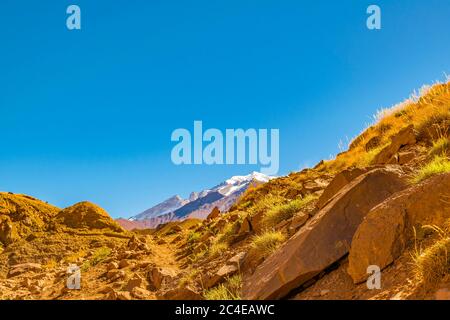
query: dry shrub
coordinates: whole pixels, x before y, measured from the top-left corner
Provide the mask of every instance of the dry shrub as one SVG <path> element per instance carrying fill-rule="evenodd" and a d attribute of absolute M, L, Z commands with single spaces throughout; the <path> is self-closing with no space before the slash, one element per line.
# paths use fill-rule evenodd
<path fill-rule="evenodd" d="M 286 238 L 284 234 L 278 231 L 274 231 L 268 230 L 260 235 L 256 235 L 252 240 L 251 247 L 252 254 L 255 254 L 255 256 L 264 258 L 268 256 L 272 253 L 284 242 Z"/>
<path fill-rule="evenodd" d="M 431 161 L 420 168 L 412 178 L 412 183 L 418 183 L 432 176 L 444 173 L 450 172 L 450 162 L 447 157 L 438 155 L 434 157 Z"/>
<path fill-rule="evenodd" d="M 263 219 L 263 224 L 269 227 L 274 226 L 283 221 L 290 219 L 294 214 L 298 212 L 312 201 L 316 199 L 318 196 L 310 195 L 306 195 L 308 196 L 298 198 L 287 203 L 278 205 L 271 208 L 265 212 Z"/>
<path fill-rule="evenodd" d="M 448 228 L 441 229 L 436 226 L 424 226 L 424 228 L 429 228 L 435 231 L 439 235 L 439 239 L 429 247 L 424 250 L 416 249 L 415 253 L 413 257 L 414 263 L 414 270 L 416 275 L 420 282 L 426 286 L 433 286 L 439 283 L 444 276 L 450 272 L 450 233 Z"/>

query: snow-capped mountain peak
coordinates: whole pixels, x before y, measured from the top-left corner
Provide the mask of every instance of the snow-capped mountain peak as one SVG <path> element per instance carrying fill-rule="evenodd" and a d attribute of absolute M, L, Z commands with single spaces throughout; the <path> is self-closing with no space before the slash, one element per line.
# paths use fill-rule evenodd
<path fill-rule="evenodd" d="M 133 221 L 140 220 L 144 220 L 154 218 L 174 211 L 186 204 L 186 203 L 190 201 L 182 199 L 179 195 L 176 195 L 171 197 L 149 209 L 148 209 L 141 213 L 129 219 L 129 220 Z"/>
<path fill-rule="evenodd" d="M 258 172 L 252 172 L 251 174 L 242 176 L 234 176 L 228 179 L 223 183 L 216 187 L 215 190 L 219 192 L 225 196 L 229 196 L 230 195 L 237 192 L 242 189 L 247 189 L 250 183 L 264 183 L 268 181 L 273 178 Z"/>
<path fill-rule="evenodd" d="M 214 187 L 210 189 L 206 189 L 199 192 L 192 192 L 188 199 L 182 199 L 179 195 L 174 196 L 151 208 L 129 219 L 129 221 L 146 222 L 146 227 L 155 226 L 158 224 L 170 221 L 183 219 L 191 217 L 196 218 L 205 218 L 214 207 L 218 207 L 222 213 L 227 211 L 237 200 L 242 193 L 252 184 L 259 184 L 267 182 L 273 178 L 258 172 L 252 172 L 250 175 L 234 176 Z"/>
<path fill-rule="evenodd" d="M 251 174 L 243 176 L 234 176 L 227 180 L 226 181 L 227 184 L 234 184 L 246 182 L 250 182 L 255 180 L 259 182 L 263 182 L 264 183 L 269 181 L 272 177 L 270 177 L 259 172 L 252 172 Z"/>

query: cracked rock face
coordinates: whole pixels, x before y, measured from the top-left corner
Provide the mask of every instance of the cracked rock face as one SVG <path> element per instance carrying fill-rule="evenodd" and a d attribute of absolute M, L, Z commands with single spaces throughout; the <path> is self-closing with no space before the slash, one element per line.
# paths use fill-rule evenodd
<path fill-rule="evenodd" d="M 450 218 L 450 174 L 444 174 L 432 178 L 418 185 L 396 194 L 371 210 L 354 235 L 349 256 L 349 266 L 348 271 L 354 282 L 359 283 L 367 279 L 367 266 L 376 265 L 383 269 L 400 256 L 409 241 L 413 239 L 413 227 L 420 225 L 441 225 L 445 220 Z"/>
<path fill-rule="evenodd" d="M 401 170 L 395 167 L 387 167 L 373 170 L 356 178 L 343 188 L 303 227 L 277 251 L 259 266 L 253 275 L 247 276 L 244 280 L 243 299 L 277 299 L 285 297 L 290 291 L 306 282 L 346 255 L 349 251 L 353 235 L 364 218 L 371 209 L 394 193 L 406 187 Z"/>

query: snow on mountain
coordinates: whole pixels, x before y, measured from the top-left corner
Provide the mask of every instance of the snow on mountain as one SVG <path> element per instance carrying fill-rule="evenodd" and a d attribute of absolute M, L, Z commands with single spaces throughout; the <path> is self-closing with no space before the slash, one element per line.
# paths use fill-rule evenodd
<path fill-rule="evenodd" d="M 184 205 L 190 201 L 184 200 L 180 196 L 176 195 L 172 197 L 137 215 L 128 219 L 131 221 L 138 221 L 145 220 L 153 218 L 167 214 L 173 212 Z"/>
<path fill-rule="evenodd" d="M 203 204 L 196 209 L 190 212 L 186 217 L 189 218 L 194 218 L 205 219 L 214 207 L 218 207 L 221 212 L 227 211 L 238 199 L 243 192 L 245 192 L 250 185 L 256 185 L 267 182 L 276 177 L 270 177 L 258 172 L 254 172 L 244 176 L 234 176 L 210 190 L 211 194 L 217 194 L 221 195 L 215 201 Z"/>
<path fill-rule="evenodd" d="M 251 174 L 243 176 L 234 176 L 227 180 L 223 183 L 212 190 L 216 190 L 222 194 L 228 196 L 238 191 L 243 188 L 247 187 L 250 182 L 264 183 L 268 181 L 273 178 L 258 172 L 252 172 Z"/>
<path fill-rule="evenodd" d="M 257 181 L 265 183 L 266 182 L 273 178 L 258 172 L 252 172 L 251 174 L 244 176 L 234 176 L 227 180 L 226 181 L 227 184 L 236 184 L 248 182 L 253 181 Z"/>
<path fill-rule="evenodd" d="M 197 192 L 191 192 L 189 197 L 189 201 L 196 201 L 194 200 L 198 199 L 199 195 L 199 193 Z"/>
<path fill-rule="evenodd" d="M 242 176 L 234 176 L 216 186 L 211 189 L 206 189 L 199 192 L 192 192 L 188 199 L 183 199 L 179 196 L 174 196 L 155 206 L 129 219 L 128 222 L 137 222 L 133 224 L 128 223 L 123 225 L 126 229 L 139 228 L 153 228 L 162 223 L 189 218 L 197 218 L 204 219 L 210 213 L 213 208 L 217 206 L 221 212 L 227 211 L 237 200 L 242 193 L 251 185 L 255 185 L 267 182 L 273 178 L 258 172 L 252 172 L 251 174 Z"/>

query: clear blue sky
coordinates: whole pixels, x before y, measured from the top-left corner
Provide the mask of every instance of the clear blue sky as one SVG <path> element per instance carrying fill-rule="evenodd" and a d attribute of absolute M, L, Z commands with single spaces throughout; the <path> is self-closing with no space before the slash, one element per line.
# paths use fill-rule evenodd
<path fill-rule="evenodd" d="M 185 196 L 191 191 L 207 188 L 231 176 L 258 170 L 260 166 L 174 166 L 170 160 L 171 132 L 177 128 L 192 128 L 193 120 L 202 120 L 206 128 L 280 128 L 280 175 L 315 163 L 338 152 L 338 143 L 354 136 L 369 122 L 377 109 L 397 103 L 423 84 L 442 78 L 444 72 L 450 73 L 450 2 L 446 0 L 371 1 L 359 0 L 270 1 L 260 0 L 149 1 L 57 0 L 36 1 L 2 0 L 0 4 L 0 190 L 29 194 L 63 207 L 86 199 L 102 206 L 115 217 L 135 214 L 174 194 Z M 65 25 L 66 7 L 77 3 L 82 9 L 82 31 L 68 31 Z M 367 6 L 374 3 L 382 7 L 382 31 L 369 31 L 365 26 Z"/>

